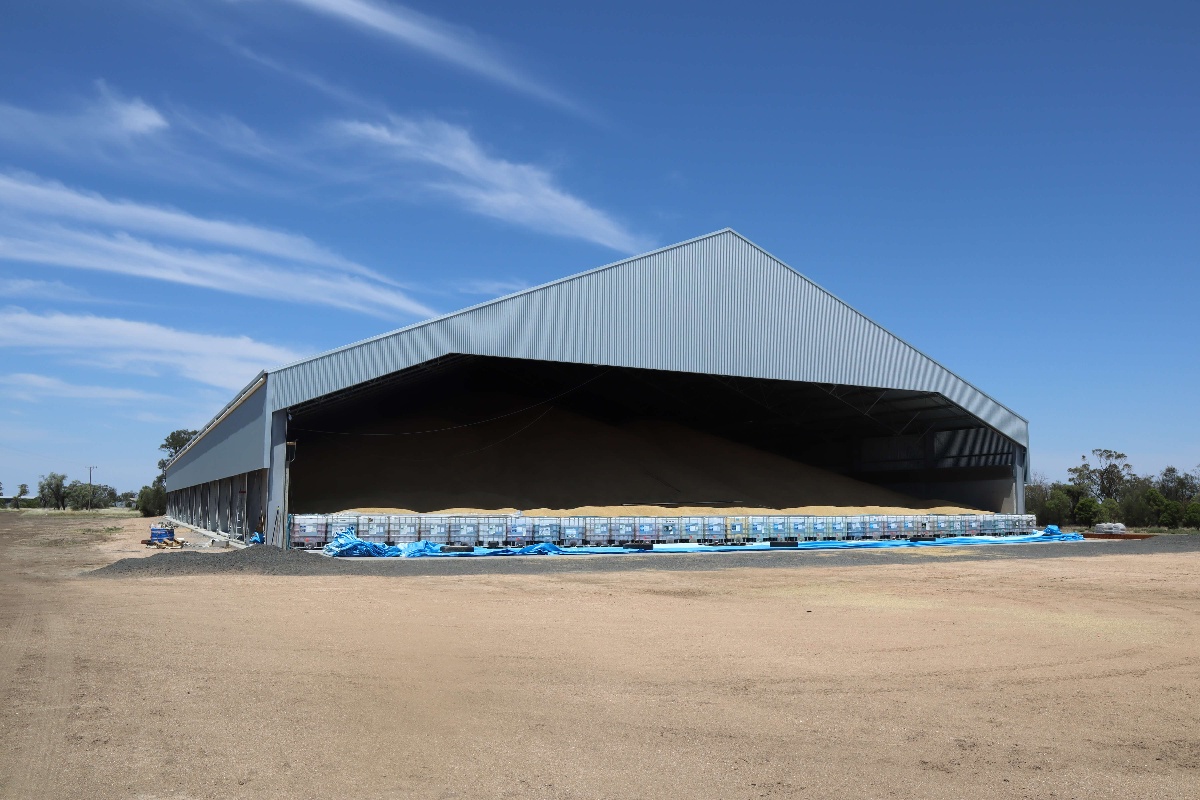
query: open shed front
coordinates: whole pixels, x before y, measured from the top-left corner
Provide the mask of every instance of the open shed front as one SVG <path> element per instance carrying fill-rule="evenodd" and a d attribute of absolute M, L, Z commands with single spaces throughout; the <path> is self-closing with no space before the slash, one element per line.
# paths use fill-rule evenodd
<path fill-rule="evenodd" d="M 934 393 L 454 354 L 290 409 L 286 437 L 296 444 L 290 468 L 289 512 L 329 513 L 352 508 L 381 508 L 428 512 L 451 508 L 488 510 L 660 504 L 778 508 L 814 505 L 855 507 L 960 505 L 987 511 L 1017 513 L 1021 448 Z"/>

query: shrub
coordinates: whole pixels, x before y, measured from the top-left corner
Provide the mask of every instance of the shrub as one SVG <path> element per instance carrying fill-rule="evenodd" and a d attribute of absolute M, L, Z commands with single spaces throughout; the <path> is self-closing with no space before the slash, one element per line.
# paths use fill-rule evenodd
<path fill-rule="evenodd" d="M 1159 516 L 1159 524 L 1170 529 L 1179 528 L 1183 522 L 1184 518 L 1184 506 L 1178 501 L 1170 500 L 1165 502 L 1162 510 Z"/>
<path fill-rule="evenodd" d="M 1050 494 L 1039 517 L 1039 523 L 1048 524 L 1063 525 L 1069 520 L 1071 512 L 1071 499 L 1062 489 L 1055 489 Z"/>
<path fill-rule="evenodd" d="M 1086 527 L 1092 527 L 1101 517 L 1101 505 L 1094 497 L 1086 496 L 1080 499 L 1076 505 L 1074 513 L 1076 521 L 1080 524 Z"/>
<path fill-rule="evenodd" d="M 143 517 L 162 516 L 166 510 L 166 491 L 160 486 L 143 486 L 137 497 L 137 507 Z"/>
<path fill-rule="evenodd" d="M 1200 502 L 1194 501 L 1186 507 L 1184 514 L 1183 523 L 1185 527 L 1193 529 L 1200 529 Z"/>

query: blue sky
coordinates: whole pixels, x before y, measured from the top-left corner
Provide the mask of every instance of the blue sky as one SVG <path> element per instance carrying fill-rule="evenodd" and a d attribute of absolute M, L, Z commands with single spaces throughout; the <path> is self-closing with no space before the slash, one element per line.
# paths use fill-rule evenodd
<path fill-rule="evenodd" d="M 153 478 L 157 445 L 172 428 L 200 426 L 260 369 L 719 228 L 734 228 L 1031 420 L 1033 467 L 1056 479 L 1093 446 L 1123 450 L 1141 472 L 1199 463 L 1200 237 L 1200 7 L 1193 3 L 604 3 L 385 2 L 381 0 L 118 1 L 10 3 L 0 26 L 0 478 L 6 491 L 55 469 L 133 490 Z"/>

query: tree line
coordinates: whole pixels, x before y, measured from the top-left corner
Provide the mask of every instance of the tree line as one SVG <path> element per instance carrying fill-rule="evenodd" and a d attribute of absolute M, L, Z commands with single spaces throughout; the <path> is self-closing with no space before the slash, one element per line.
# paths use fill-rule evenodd
<path fill-rule="evenodd" d="M 65 510 L 69 508 L 73 510 L 97 509 L 111 507 L 122 501 L 132 505 L 135 496 L 132 492 L 118 493 L 113 487 L 100 483 L 89 484 L 80 480 L 73 480 L 68 484 L 66 474 L 51 472 L 40 477 L 36 494 L 30 495 L 29 484 L 20 484 L 17 491 L 8 502 L 11 508 L 34 507 Z M 4 488 L 0 483 L 0 495 Z"/>
<path fill-rule="evenodd" d="M 28 484 L 20 484 L 10 503 L 12 508 L 33 507 L 61 510 L 80 510 L 110 508 L 120 503 L 139 510 L 143 516 L 161 516 L 166 510 L 165 469 L 168 463 L 198 432 L 181 428 L 169 434 L 159 448 L 167 455 L 158 462 L 159 474 L 150 485 L 142 487 L 141 491 L 119 493 L 110 485 L 72 480 L 68 483 L 66 474 L 53 472 L 40 476 L 36 495 L 30 496 Z M 0 483 L 0 496 L 4 486 Z"/>
<path fill-rule="evenodd" d="M 1100 522 L 1119 522 L 1131 527 L 1151 527 L 1200 529 L 1200 466 L 1187 472 L 1170 465 L 1156 475 L 1137 475 L 1125 454 L 1113 450 L 1095 449 L 1091 457 L 1083 456 L 1079 465 L 1068 470 L 1069 477 L 1066 482 L 1050 482 L 1037 474 L 1025 487 L 1026 512 L 1036 515 L 1040 524 L 1075 524 L 1090 527 Z"/>

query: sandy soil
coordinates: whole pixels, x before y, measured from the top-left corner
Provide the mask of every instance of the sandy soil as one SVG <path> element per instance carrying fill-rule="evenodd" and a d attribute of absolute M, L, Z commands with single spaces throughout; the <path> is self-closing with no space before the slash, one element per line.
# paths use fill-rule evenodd
<path fill-rule="evenodd" d="M 0 515 L 0 670 L 4 712 L 0 719 L 0 797 L 179 798 L 476 798 L 814 797 L 1192 798 L 1200 777 L 1200 552 L 961 562 L 933 557 L 872 566 L 409 577 L 346 575 L 301 578 L 242 574 L 164 578 L 79 576 L 85 570 L 139 552 L 146 522 Z"/>

